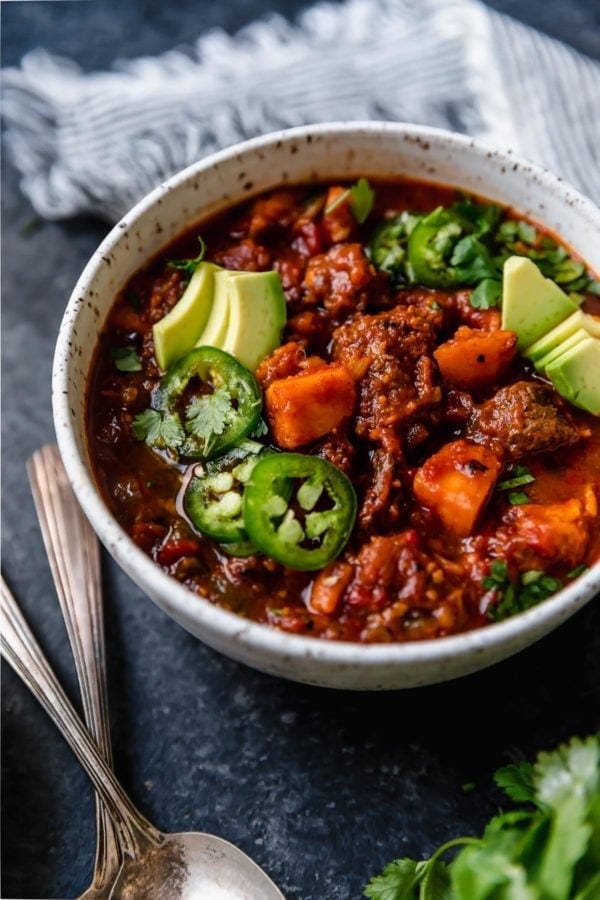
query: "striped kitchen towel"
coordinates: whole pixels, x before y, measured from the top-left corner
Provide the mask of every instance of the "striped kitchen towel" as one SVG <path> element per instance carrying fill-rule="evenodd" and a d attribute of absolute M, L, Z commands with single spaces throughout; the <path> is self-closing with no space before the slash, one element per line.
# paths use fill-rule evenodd
<path fill-rule="evenodd" d="M 311 122 L 375 119 L 397 120 L 451 128 L 511 149 L 543 164 L 600 201 L 600 65 L 568 47 L 486 7 L 475 0 L 349 0 L 344 5 L 321 3 L 307 10 L 295 25 L 274 14 L 230 37 L 220 29 L 201 36 L 192 51 L 174 50 L 159 57 L 116 63 L 111 71 L 84 74 L 71 62 L 38 49 L 25 56 L 20 67 L 3 72 L 3 109 L 6 145 L 22 175 L 22 186 L 39 215 L 54 219 L 89 211 L 115 221 L 139 198 L 171 174 L 212 151 L 239 140 L 283 127 Z"/>

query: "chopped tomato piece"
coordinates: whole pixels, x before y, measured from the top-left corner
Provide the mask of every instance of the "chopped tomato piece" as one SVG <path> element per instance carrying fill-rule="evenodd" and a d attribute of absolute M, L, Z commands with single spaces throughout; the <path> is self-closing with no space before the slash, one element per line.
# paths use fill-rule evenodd
<path fill-rule="evenodd" d="M 329 433 L 353 412 L 355 401 L 355 385 L 350 375 L 343 364 L 333 363 L 310 371 L 272 382 L 268 388 L 265 396 L 267 416 L 276 441 L 283 449 L 293 449 L 313 441 Z"/>
<path fill-rule="evenodd" d="M 419 502 L 436 513 L 447 529 L 462 537 L 470 534 L 491 493 L 501 468 L 501 461 L 493 452 L 478 444 L 461 439 L 444 446 L 426 461 L 416 473 L 413 484 L 414 493 Z"/>
<path fill-rule="evenodd" d="M 340 561 L 334 561 L 318 574 L 313 584 L 310 597 L 309 606 L 315 612 L 327 615 L 333 614 L 337 609 L 343 595 L 353 576 L 353 567 L 348 562 Z"/>
<path fill-rule="evenodd" d="M 194 556 L 199 552 L 201 545 L 198 541 L 191 539 L 178 539 L 167 543 L 160 549 L 157 555 L 157 561 L 164 566 L 169 566 L 176 562 L 183 557 Z"/>

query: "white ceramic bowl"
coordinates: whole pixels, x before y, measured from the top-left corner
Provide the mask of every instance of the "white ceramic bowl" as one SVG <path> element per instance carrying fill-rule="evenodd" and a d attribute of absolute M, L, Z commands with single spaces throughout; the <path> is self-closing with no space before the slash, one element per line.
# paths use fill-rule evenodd
<path fill-rule="evenodd" d="M 195 595 L 165 573 L 133 543 L 108 510 L 94 483 L 85 440 L 85 402 L 87 378 L 99 332 L 114 298 L 133 273 L 178 234 L 202 218 L 253 195 L 286 182 L 354 178 L 361 175 L 384 178 L 403 175 L 453 185 L 514 208 L 553 229 L 596 270 L 600 270 L 600 210 L 558 178 L 507 151 L 493 149 L 458 134 L 404 124 L 352 123 L 300 127 L 255 139 L 210 156 L 169 179 L 140 202 L 112 230 L 89 261 L 70 298 L 57 340 L 53 376 L 53 411 L 59 447 L 75 493 L 98 536 L 121 567 L 165 612 L 198 638 L 228 656 L 275 675 L 312 684 L 340 688 L 378 690 L 415 686 L 452 679 L 492 664 L 526 647 L 575 613 L 600 590 L 600 566 L 596 566 L 575 583 L 534 608 L 511 619 L 465 634 L 415 643 L 367 645 L 319 640 L 287 633 L 243 619 Z"/>

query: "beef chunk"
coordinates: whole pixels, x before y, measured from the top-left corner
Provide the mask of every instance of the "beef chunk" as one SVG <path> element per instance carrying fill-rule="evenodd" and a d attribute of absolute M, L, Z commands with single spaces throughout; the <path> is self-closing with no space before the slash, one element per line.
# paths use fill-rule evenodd
<path fill-rule="evenodd" d="M 358 317 L 334 331 L 333 357 L 344 363 L 359 384 L 359 413 L 356 426 L 357 436 L 381 443 L 383 432 L 425 416 L 441 399 L 441 391 L 435 382 L 438 373 L 431 357 L 440 320 L 439 313 L 428 308 L 398 306 L 389 311 Z"/>
<path fill-rule="evenodd" d="M 559 407 L 559 399 L 551 387 L 542 383 L 521 381 L 501 389 L 490 399 L 475 410 L 468 425 L 466 434 L 474 440 L 483 443 L 490 439 L 498 444 L 508 459 L 515 460 L 527 454 L 553 450 L 561 446 L 571 444 L 578 440 L 579 432 L 570 419 L 568 413 Z"/>
<path fill-rule="evenodd" d="M 312 257 L 308 264 L 304 280 L 304 304 L 323 306 L 334 320 L 341 321 L 350 314 L 365 309 L 373 292 L 380 288 L 380 280 L 376 271 L 366 256 L 361 244 L 344 243 L 335 245 L 325 253 Z"/>

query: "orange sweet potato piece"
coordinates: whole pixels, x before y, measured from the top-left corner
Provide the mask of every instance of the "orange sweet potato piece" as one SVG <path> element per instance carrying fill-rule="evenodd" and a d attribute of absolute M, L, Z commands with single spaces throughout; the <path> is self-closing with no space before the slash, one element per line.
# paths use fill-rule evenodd
<path fill-rule="evenodd" d="M 470 534 L 493 488 L 501 468 L 501 461 L 496 455 L 483 446 L 463 439 L 459 439 L 444 446 L 427 460 L 414 476 L 413 489 L 416 497 L 421 504 L 435 512 L 448 530 L 460 537 L 464 537 Z"/>
<path fill-rule="evenodd" d="M 328 434 L 345 418 L 351 414 L 355 403 L 355 385 L 350 375 L 343 364 L 333 363 L 312 371 L 308 371 L 272 382 L 267 389 L 265 397 L 267 416 L 276 441 L 283 449 L 293 449 Z"/>
<path fill-rule="evenodd" d="M 502 330 L 484 331 L 463 326 L 458 328 L 453 338 L 438 347 L 434 354 L 443 379 L 456 387 L 466 390 L 486 386 L 496 382 L 512 361 L 516 352 L 517 338 L 515 332 Z"/>

